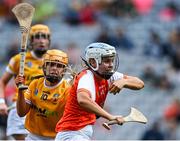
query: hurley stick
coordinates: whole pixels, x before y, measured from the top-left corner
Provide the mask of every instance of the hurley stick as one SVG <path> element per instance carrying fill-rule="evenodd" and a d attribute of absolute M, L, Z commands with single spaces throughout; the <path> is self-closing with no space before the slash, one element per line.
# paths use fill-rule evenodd
<path fill-rule="evenodd" d="M 19 3 L 21 4 L 17 4 L 12 10 L 12 11 L 16 17 L 19 23 L 20 29 L 22 34 L 21 41 L 20 61 L 19 74 L 20 76 L 24 76 L 25 57 L 26 53 L 27 44 L 28 36 L 31 25 L 32 19 L 35 9 L 33 6 L 27 3 Z M 24 84 L 19 84 L 18 88 L 21 89 L 27 89 L 27 86 L 23 85 Z"/>

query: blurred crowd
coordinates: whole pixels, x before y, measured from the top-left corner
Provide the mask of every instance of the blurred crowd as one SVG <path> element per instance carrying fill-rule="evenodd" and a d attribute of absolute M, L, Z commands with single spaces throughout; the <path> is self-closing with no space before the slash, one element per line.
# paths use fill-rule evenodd
<path fill-rule="evenodd" d="M 0 32 L 6 32 L 4 27 L 9 28 L 13 27 L 18 28 L 17 20 L 11 11 L 12 7 L 18 3 L 23 2 L 28 2 L 34 5 L 36 9 L 35 15 L 32 23 L 43 23 L 50 24 L 57 20 L 59 25 L 61 28 L 61 23 L 70 27 L 69 34 L 71 34 L 71 27 L 76 28 L 83 26 L 89 28 L 97 26 L 98 28 L 97 32 L 90 42 L 102 42 L 110 44 L 116 47 L 119 52 L 124 52 L 140 56 L 144 59 L 147 58 L 147 63 L 142 66 L 143 68 L 140 76 L 145 82 L 145 84 L 155 89 L 159 89 L 164 91 L 168 91 L 170 94 L 178 89 L 180 82 L 180 2 L 176 0 L 102 0 L 52 0 L 52 1 L 46 0 L 0 0 Z M 164 108 L 162 116 L 155 120 L 151 127 L 146 130 L 139 139 L 148 140 L 180 139 L 180 137 L 177 133 L 180 123 L 180 98 L 178 97 L 170 101 L 168 106 Z M 80 58 L 83 47 L 79 46 L 79 42 L 82 42 L 81 35 L 77 36 L 76 41 L 71 41 L 67 39 L 67 44 L 63 45 L 54 42 L 52 48 L 57 48 L 65 50 L 68 53 L 71 67 L 77 72 L 79 72 Z M 131 29 L 129 29 L 128 24 L 139 26 L 142 30 L 141 23 L 142 18 L 153 24 L 153 22 L 159 22 L 159 28 L 163 24 L 167 25 L 168 29 L 160 29 L 165 32 L 160 32 L 151 26 L 146 33 L 146 38 L 140 39 L 141 44 L 139 45 L 134 37 L 140 33 L 132 33 Z M 1 49 L 4 50 L 4 54 L 0 55 L 0 65 L 5 66 L 10 58 L 19 52 L 20 41 L 15 37 L 10 37 L 13 38 L 10 43 L 6 38 L 5 44 L 1 44 Z M 14 84 L 11 82 L 7 88 L 7 99 L 9 103 L 14 92 Z M 148 63 L 148 59 L 159 63 L 166 62 L 166 67 L 161 69 L 157 68 L 156 65 Z M 6 124 L 6 117 L 0 117 L 0 124 L 1 130 L 5 132 Z M 0 139 L 6 139 L 3 133 Z M 0 36 L 0 40 L 4 40 L 5 37 Z M 173 27 L 169 26 L 169 25 L 176 23 Z M 61 32 L 54 29 L 55 33 Z"/>

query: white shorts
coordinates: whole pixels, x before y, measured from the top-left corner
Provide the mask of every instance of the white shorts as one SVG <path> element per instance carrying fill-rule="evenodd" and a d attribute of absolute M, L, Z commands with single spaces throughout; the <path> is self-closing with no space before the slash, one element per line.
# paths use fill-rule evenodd
<path fill-rule="evenodd" d="M 27 137 L 24 139 L 28 141 L 39 140 L 54 140 L 54 138 L 46 137 L 33 134 L 32 133 L 28 133 Z"/>
<path fill-rule="evenodd" d="M 25 121 L 25 117 L 20 117 L 18 116 L 16 108 L 14 108 L 10 110 L 8 115 L 7 124 L 7 128 L 6 135 L 9 136 L 13 135 L 14 134 L 26 134 L 29 132 L 25 129 L 24 125 Z M 15 105 L 15 102 L 13 106 L 15 107 L 16 103 Z"/>
<path fill-rule="evenodd" d="M 92 125 L 87 125 L 87 126 L 81 129 L 82 130 L 74 131 L 65 131 L 57 133 L 55 140 L 56 141 L 60 141 L 58 140 L 65 141 L 77 141 L 75 140 L 80 141 L 87 141 L 91 140 L 93 133 L 93 129 Z"/>

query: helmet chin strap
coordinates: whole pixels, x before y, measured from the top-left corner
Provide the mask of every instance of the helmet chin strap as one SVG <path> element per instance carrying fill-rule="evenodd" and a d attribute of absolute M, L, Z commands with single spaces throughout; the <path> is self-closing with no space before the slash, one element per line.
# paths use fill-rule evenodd
<path fill-rule="evenodd" d="M 110 77 L 115 73 L 113 72 L 99 73 L 100 72 L 96 71 L 93 70 L 96 74 L 103 78 L 107 80 L 111 78 Z"/>
<path fill-rule="evenodd" d="M 48 50 L 33 50 L 36 56 L 41 58 L 47 51 Z"/>
<path fill-rule="evenodd" d="M 37 57 L 41 58 L 46 53 L 48 49 L 45 49 L 43 48 L 43 49 L 37 48 L 35 49 L 33 48 L 33 46 L 35 46 L 35 45 L 39 45 L 39 43 L 32 43 L 30 45 L 31 46 L 34 53 Z M 49 45 L 48 45 L 49 46 Z M 48 48 L 49 48 L 49 47 Z"/>
<path fill-rule="evenodd" d="M 43 70 L 46 80 L 52 83 L 56 83 L 60 82 L 63 76 L 55 76 L 51 75 L 48 73 L 47 73 L 46 69 L 48 69 L 44 67 L 44 64 L 43 66 Z"/>
<path fill-rule="evenodd" d="M 47 75 L 46 78 L 49 82 L 53 83 L 57 83 L 61 81 L 62 78 L 60 77 L 53 76 Z"/>

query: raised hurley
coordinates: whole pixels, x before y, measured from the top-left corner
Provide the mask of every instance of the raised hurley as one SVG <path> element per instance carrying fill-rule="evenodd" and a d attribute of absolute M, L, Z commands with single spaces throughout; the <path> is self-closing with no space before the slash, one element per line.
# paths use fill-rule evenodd
<path fill-rule="evenodd" d="M 24 76 L 25 57 L 26 53 L 27 43 L 29 32 L 31 25 L 32 19 L 34 14 L 35 8 L 31 5 L 27 3 L 19 3 L 21 4 L 17 4 L 12 10 L 12 11 L 16 17 L 19 23 L 20 29 L 22 34 L 21 41 L 21 46 L 20 57 L 21 55 L 20 62 L 19 75 Z M 21 89 L 27 89 L 27 86 L 23 85 L 24 84 L 19 84 L 18 88 Z"/>

